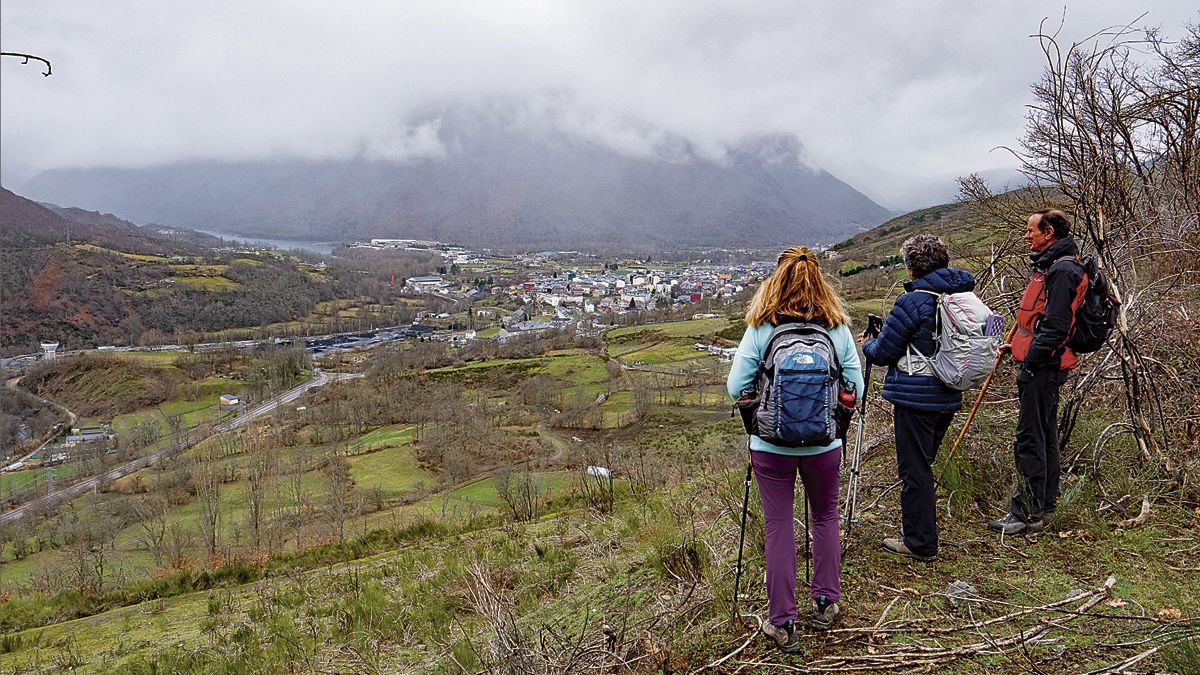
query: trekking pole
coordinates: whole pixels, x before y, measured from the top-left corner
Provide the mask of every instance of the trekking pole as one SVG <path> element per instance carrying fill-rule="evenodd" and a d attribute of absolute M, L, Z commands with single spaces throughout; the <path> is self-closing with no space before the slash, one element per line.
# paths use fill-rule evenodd
<path fill-rule="evenodd" d="M 848 541 L 852 526 L 857 498 L 862 452 L 865 418 L 867 406 L 867 397 L 871 380 L 872 363 L 868 359 L 864 372 L 864 384 L 861 396 L 854 451 L 851 455 L 850 480 L 847 492 L 846 519 L 846 538 Z M 868 314 L 868 321 L 867 334 L 878 335 L 879 330 L 882 326 L 882 318 L 873 314 Z"/>
<path fill-rule="evenodd" d="M 734 610 L 736 614 L 736 611 L 741 572 L 742 574 L 742 560 L 746 527 L 749 494 L 752 476 L 752 461 L 749 455 L 749 437 L 747 442 L 748 458 L 746 473 L 744 481 L 745 489 L 741 522 L 738 554 L 735 578 L 735 585 L 733 598 Z"/>
<path fill-rule="evenodd" d="M 807 584 L 811 587 L 810 565 L 811 557 L 811 547 L 809 512 L 807 494 L 802 482 L 804 514 L 805 530 L 804 536 L 805 538 L 805 556 L 806 570 L 805 579 Z"/>
<path fill-rule="evenodd" d="M 943 463 L 943 466 L 953 458 L 961 442 L 964 438 L 987 392 L 994 375 L 1003 358 L 1004 353 L 998 353 L 995 360 L 992 370 L 981 384 L 980 390 L 964 424 Z M 1018 325 L 1014 322 L 1003 342 L 1010 344 Z"/>

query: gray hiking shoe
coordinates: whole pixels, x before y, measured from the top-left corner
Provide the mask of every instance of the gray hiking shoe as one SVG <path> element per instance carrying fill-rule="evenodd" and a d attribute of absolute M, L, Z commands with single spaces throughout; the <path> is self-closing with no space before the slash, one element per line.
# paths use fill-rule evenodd
<path fill-rule="evenodd" d="M 883 549 L 890 552 L 903 556 L 909 557 L 920 561 L 927 562 L 932 561 L 936 559 L 936 554 L 927 556 L 912 552 L 900 538 L 884 538 L 881 543 Z"/>
<path fill-rule="evenodd" d="M 771 638 L 779 649 L 786 653 L 794 653 L 800 650 L 800 644 L 797 638 L 795 628 L 794 622 L 790 620 L 782 626 L 776 626 L 768 622 L 763 624 L 762 630 L 764 634 Z"/>
<path fill-rule="evenodd" d="M 1024 532 L 1036 532 L 1045 528 L 1045 522 L 1041 516 L 1033 520 L 1028 521 L 1024 520 L 1010 512 L 1003 517 L 989 523 L 988 528 L 993 531 L 999 532 L 1006 535 Z"/>
<path fill-rule="evenodd" d="M 840 615 L 840 608 L 837 602 L 831 601 L 823 595 L 815 601 L 812 617 L 812 627 L 817 630 L 829 630 L 836 621 Z"/>

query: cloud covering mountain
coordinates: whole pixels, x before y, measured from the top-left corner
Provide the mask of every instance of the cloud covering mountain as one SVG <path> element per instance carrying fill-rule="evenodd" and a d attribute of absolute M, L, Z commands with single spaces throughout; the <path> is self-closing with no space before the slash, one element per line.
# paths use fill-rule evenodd
<path fill-rule="evenodd" d="M 258 161 L 195 161 L 140 168 L 58 169 L 37 174 L 22 190 L 32 198 L 112 212 L 139 222 L 158 222 L 246 235 L 320 239 L 382 237 L 427 238 L 477 244 L 535 248 L 541 246 L 658 249 L 697 245 L 766 245 L 831 241 L 884 221 L 891 213 L 830 174 L 811 164 L 797 138 L 782 134 L 755 135 L 715 151 L 699 149 L 682 137 L 637 120 L 588 111 L 569 99 L 552 95 L 528 99 L 497 99 L 485 105 L 431 107 L 395 126 L 399 130 L 346 159 L 319 160 L 292 158 Z"/>

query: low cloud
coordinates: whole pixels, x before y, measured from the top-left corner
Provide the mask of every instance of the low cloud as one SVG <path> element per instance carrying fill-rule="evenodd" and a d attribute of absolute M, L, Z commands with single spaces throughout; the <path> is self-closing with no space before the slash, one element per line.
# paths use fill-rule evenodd
<path fill-rule="evenodd" d="M 77 166 L 140 166 L 191 159 L 242 160 L 278 157 L 343 158 L 359 154 L 392 161 L 435 159 L 450 151 L 421 111 L 453 102 L 477 106 L 496 99 L 525 101 L 533 120 L 631 156 L 683 161 L 692 155 L 719 159 L 748 137 L 790 134 L 801 140 L 807 160 L 879 195 L 955 173 L 1012 167 L 1012 157 L 990 149 L 1019 140 L 1031 84 L 1044 67 L 1036 42 L 1028 37 L 1049 12 L 1057 18 L 1063 9 L 1028 0 L 984 5 L 949 0 L 865 5 L 785 1 L 695 3 L 688 0 L 637 2 L 398 3 L 366 0 L 348 5 L 275 1 L 246 3 L 40 2 L 5 0 L 0 39 L 5 50 L 39 53 L 55 62 L 51 78 L 11 57 L 0 60 L 0 180 L 13 187 L 41 169 Z M 1068 4 L 1065 33 L 1067 40 L 1134 19 L 1142 12 L 1116 0 Z M 1184 20 L 1200 18 L 1190 2 L 1150 2 L 1144 22 L 1175 36 Z"/>
<path fill-rule="evenodd" d="M 408 162 L 420 159 L 440 159 L 446 156 L 446 148 L 439 138 L 440 120 L 435 120 L 415 127 L 404 127 L 376 137 L 369 141 L 364 150 L 364 155 L 367 159 L 397 162 Z"/>

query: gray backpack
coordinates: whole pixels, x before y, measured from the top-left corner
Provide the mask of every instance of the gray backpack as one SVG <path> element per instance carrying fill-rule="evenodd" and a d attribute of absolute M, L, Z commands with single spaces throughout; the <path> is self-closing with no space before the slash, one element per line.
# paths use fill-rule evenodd
<path fill-rule="evenodd" d="M 929 357 L 909 345 L 907 357 L 898 366 L 907 370 L 910 375 L 933 375 L 950 389 L 963 391 L 979 385 L 993 370 L 1001 339 L 1002 317 L 994 314 L 973 292 L 951 293 L 938 293 L 918 288 L 917 291 L 937 296 L 937 324 L 934 332 L 935 354 Z"/>
<path fill-rule="evenodd" d="M 772 444 L 790 448 L 828 445 L 839 437 L 837 411 L 839 390 L 846 387 L 836 347 L 824 327 L 809 323 L 781 323 L 771 332 L 756 379 L 754 391 L 738 402 L 748 432 Z"/>

